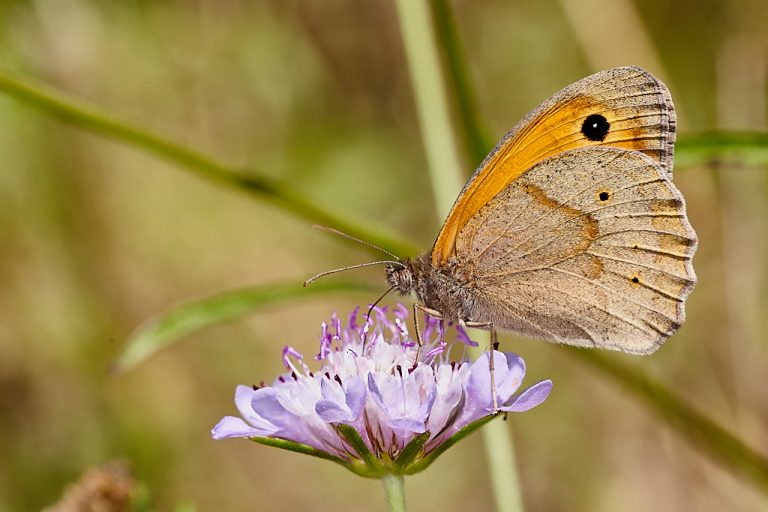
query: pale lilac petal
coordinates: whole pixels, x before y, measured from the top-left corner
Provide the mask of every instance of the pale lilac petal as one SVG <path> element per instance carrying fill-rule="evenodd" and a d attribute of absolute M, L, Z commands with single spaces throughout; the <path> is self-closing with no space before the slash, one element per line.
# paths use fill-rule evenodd
<path fill-rule="evenodd" d="M 391 420 L 388 424 L 390 427 L 396 430 L 415 433 L 418 434 L 425 432 L 426 430 L 424 422 L 416 420 L 403 418 L 405 419 L 399 419 Z"/>
<path fill-rule="evenodd" d="M 340 383 L 329 378 L 323 378 L 320 382 L 320 389 L 322 398 L 337 403 L 345 403 L 346 399 L 344 391 Z"/>
<path fill-rule="evenodd" d="M 241 415 L 245 420 L 249 424 L 255 428 L 265 431 L 278 431 L 281 424 L 283 423 L 270 421 L 261 414 L 256 412 L 253 406 L 253 398 L 257 393 L 269 395 L 272 394 L 272 391 L 264 391 L 271 388 L 263 388 L 259 390 L 255 390 L 248 386 L 241 385 L 236 388 L 235 401 L 236 406 Z M 261 413 L 265 412 L 262 409 Z"/>
<path fill-rule="evenodd" d="M 522 383 L 525 373 L 525 365 L 523 359 L 517 355 L 512 353 L 502 353 L 505 357 L 503 367 L 496 364 L 500 358 L 494 357 L 495 369 L 494 367 L 498 401 L 503 402 L 507 400 L 515 393 Z"/>
<path fill-rule="evenodd" d="M 489 352 L 484 352 L 471 366 L 467 389 L 468 394 L 473 403 L 481 406 L 484 408 L 491 405 L 492 401 L 491 388 L 491 377 L 489 367 Z M 506 376 L 507 371 L 507 357 L 502 353 L 494 350 L 493 354 L 495 370 L 494 379 L 500 379 Z"/>
<path fill-rule="evenodd" d="M 296 417 L 287 411 L 279 402 L 277 398 L 278 392 L 275 388 L 266 387 L 253 391 L 250 400 L 250 406 L 253 411 L 258 411 L 258 416 L 278 427 L 284 427 L 290 423 Z M 251 417 L 246 417 L 246 420 L 252 421 Z M 239 409 L 241 413 L 245 417 L 245 413 Z"/>
<path fill-rule="evenodd" d="M 368 373 L 368 390 L 376 405 L 383 410 L 386 410 L 386 406 L 384 402 L 384 398 L 380 390 L 373 373 Z"/>
<path fill-rule="evenodd" d="M 242 437 L 265 436 L 269 436 L 275 432 L 261 430 L 250 426 L 243 419 L 236 417 L 228 416 L 220 420 L 216 426 L 214 426 L 211 432 L 213 438 L 217 440 L 221 439 Z"/>
<path fill-rule="evenodd" d="M 409 376 L 406 384 L 414 389 L 417 394 L 420 403 L 417 417 L 421 420 L 426 420 L 431 411 L 436 398 L 437 388 L 434 375 L 434 371 L 431 366 L 423 365 L 415 369 Z"/>
<path fill-rule="evenodd" d="M 518 412 L 523 412 L 529 410 L 543 402 L 550 394 L 553 385 L 551 380 L 544 380 L 532 386 L 523 392 L 510 403 L 500 408 L 501 411 Z"/>
<path fill-rule="evenodd" d="M 522 358 L 512 353 L 504 353 L 494 350 L 494 378 L 496 386 L 497 401 L 502 404 L 511 397 L 521 384 L 526 370 Z M 472 364 L 468 385 L 468 393 L 476 404 L 487 410 L 492 410 L 491 378 L 489 364 L 489 356 L 487 351 Z"/>
<path fill-rule="evenodd" d="M 324 378 L 321 382 L 321 392 L 324 398 L 316 403 L 315 410 L 322 420 L 331 423 L 348 423 L 357 420 L 362 412 L 365 396 L 365 388 L 360 378 L 353 378 L 348 382 L 346 392 L 336 381 L 332 381 Z"/>
<path fill-rule="evenodd" d="M 442 365 L 435 370 L 436 384 L 436 399 L 429 416 L 427 427 L 434 435 L 440 434 L 451 420 L 457 414 L 460 403 L 464 397 L 464 387 L 469 374 L 469 364 L 463 364 L 455 368 L 449 365 Z"/>
<path fill-rule="evenodd" d="M 346 403 L 352 413 L 354 418 L 359 418 L 363 411 L 365 404 L 367 392 L 365 384 L 361 377 L 357 376 L 347 380 L 345 392 L 346 392 Z"/>
<path fill-rule="evenodd" d="M 348 409 L 339 405 L 338 403 L 327 400 L 322 400 L 317 403 L 315 408 L 317 415 L 324 421 L 330 423 L 348 423 L 354 419 Z"/>

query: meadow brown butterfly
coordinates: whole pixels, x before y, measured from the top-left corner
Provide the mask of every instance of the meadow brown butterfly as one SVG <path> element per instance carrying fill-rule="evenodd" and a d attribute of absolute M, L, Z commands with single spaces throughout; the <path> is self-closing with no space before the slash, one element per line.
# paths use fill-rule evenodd
<path fill-rule="evenodd" d="M 523 118 L 497 145 L 468 181 L 455 202 L 430 253 L 387 264 L 387 282 L 403 296 L 414 292 L 427 314 L 491 330 L 494 340 L 496 328 L 565 344 L 617 350 L 635 354 L 650 354 L 681 326 L 685 318 L 684 303 L 696 280 L 691 261 L 698 241 L 686 215 L 684 199 L 671 180 L 675 132 L 675 111 L 667 86 L 639 67 L 622 67 L 597 73 L 566 87 Z"/>

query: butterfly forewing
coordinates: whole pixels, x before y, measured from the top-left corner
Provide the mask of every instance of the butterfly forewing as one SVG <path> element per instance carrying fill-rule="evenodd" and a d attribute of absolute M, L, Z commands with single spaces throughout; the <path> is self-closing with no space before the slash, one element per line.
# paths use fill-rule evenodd
<path fill-rule="evenodd" d="M 643 152 L 658 163 L 663 172 L 671 176 L 675 127 L 675 113 L 669 92 L 665 85 L 646 71 L 636 67 L 623 67 L 601 72 L 583 79 L 565 88 L 530 113 L 507 134 L 483 162 L 458 197 L 436 240 L 431 257 L 433 265 L 445 264 L 454 251 L 457 233 L 480 209 L 509 184 L 544 159 L 575 148 L 595 146 L 608 146 Z"/>
<path fill-rule="evenodd" d="M 655 350 L 684 320 L 684 301 L 695 281 L 691 260 L 696 246 L 696 236 L 687 218 L 683 198 L 660 163 L 640 152 L 607 147 L 574 149 L 543 160 L 508 185 L 476 213 L 456 235 L 455 261 L 477 293 L 479 321 L 493 321 L 496 327 L 510 329 L 526 335 L 577 345 L 594 346 L 644 354 Z"/>

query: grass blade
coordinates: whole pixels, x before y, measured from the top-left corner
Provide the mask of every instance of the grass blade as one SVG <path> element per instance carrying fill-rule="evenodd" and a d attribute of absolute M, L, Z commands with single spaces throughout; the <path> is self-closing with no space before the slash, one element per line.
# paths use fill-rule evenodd
<path fill-rule="evenodd" d="M 417 248 L 369 220 L 362 222 L 349 219 L 358 219 L 359 215 L 338 215 L 328 208 L 323 208 L 295 191 L 292 187 L 252 170 L 246 171 L 225 165 L 208 156 L 169 139 L 156 135 L 138 126 L 114 116 L 84 102 L 67 97 L 61 93 L 0 72 L 0 91 L 51 116 L 107 138 L 127 144 L 175 164 L 188 171 L 210 181 L 246 192 L 269 202 L 312 223 L 330 226 L 379 246 L 401 256 L 411 255 L 418 252 Z"/>
<path fill-rule="evenodd" d="M 240 318 L 262 307 L 288 300 L 305 299 L 330 293 L 369 292 L 376 290 L 372 287 L 361 283 L 332 281 L 318 283 L 305 288 L 298 282 L 245 288 L 225 292 L 176 306 L 139 326 L 129 337 L 121 354 L 112 365 L 112 370 L 117 373 L 129 371 L 159 351 L 174 345 L 190 335 L 205 328 Z"/>

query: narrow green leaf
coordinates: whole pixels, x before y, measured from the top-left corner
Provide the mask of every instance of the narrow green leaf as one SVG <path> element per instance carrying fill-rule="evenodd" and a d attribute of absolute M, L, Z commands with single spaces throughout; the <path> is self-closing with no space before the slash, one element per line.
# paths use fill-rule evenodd
<path fill-rule="evenodd" d="M 679 137 L 676 144 L 676 165 L 682 166 L 723 159 L 736 159 L 741 162 L 756 165 L 768 163 L 768 132 L 736 132 L 714 131 L 705 133 L 684 135 Z"/>
<path fill-rule="evenodd" d="M 376 245 L 402 256 L 418 253 L 418 248 L 393 234 L 387 229 L 370 220 L 358 220 L 360 215 L 339 215 L 337 205 L 333 209 L 322 207 L 295 191 L 293 187 L 252 170 L 244 170 L 226 165 L 176 142 L 154 134 L 142 128 L 85 103 L 43 86 L 33 84 L 0 71 L 0 92 L 56 118 L 110 139 L 124 143 L 173 163 L 199 176 L 219 184 L 231 187 L 258 197 L 311 222 L 332 227 Z"/>
<path fill-rule="evenodd" d="M 237 319 L 259 308 L 287 300 L 305 299 L 329 293 L 341 293 L 358 292 L 375 293 L 378 289 L 362 283 L 330 280 L 325 282 L 319 282 L 305 288 L 298 282 L 237 289 L 179 305 L 149 320 L 139 327 L 129 337 L 121 354 L 113 364 L 113 372 L 123 372 L 131 369 L 159 351 L 172 345 L 193 333 L 210 326 Z"/>
<path fill-rule="evenodd" d="M 359 476 L 367 478 L 380 478 L 380 472 L 371 470 L 368 466 L 356 459 L 346 460 L 308 445 L 282 439 L 266 437 L 251 437 L 250 440 L 259 444 L 275 447 L 307 455 L 337 463 L 347 469 Z"/>

